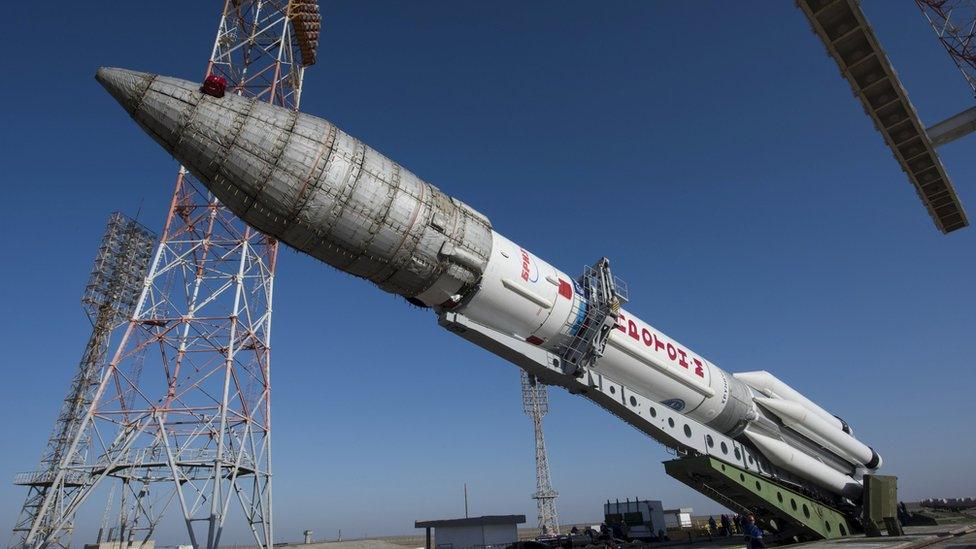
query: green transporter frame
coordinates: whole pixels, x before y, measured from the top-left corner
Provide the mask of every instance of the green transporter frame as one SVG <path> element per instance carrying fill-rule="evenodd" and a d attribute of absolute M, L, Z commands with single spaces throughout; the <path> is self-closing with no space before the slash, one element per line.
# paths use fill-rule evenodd
<path fill-rule="evenodd" d="M 678 459 L 664 462 L 666 472 L 672 477 L 695 489 L 704 495 L 723 504 L 727 507 L 742 514 L 754 513 L 762 526 L 774 533 L 778 539 L 787 539 L 795 537 L 799 540 L 828 539 L 844 537 L 860 531 L 860 526 L 848 515 L 800 493 L 784 485 L 708 456 L 698 456 Z"/>

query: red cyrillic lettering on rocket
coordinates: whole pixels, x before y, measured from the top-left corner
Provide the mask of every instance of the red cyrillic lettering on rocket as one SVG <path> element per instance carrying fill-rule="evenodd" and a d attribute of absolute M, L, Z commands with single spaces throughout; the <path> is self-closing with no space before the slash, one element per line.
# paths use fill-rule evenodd
<path fill-rule="evenodd" d="M 646 348 L 667 356 L 673 366 L 679 366 L 689 371 L 694 363 L 694 375 L 702 379 L 706 378 L 703 362 L 691 353 L 675 343 L 666 341 L 660 335 L 656 334 L 648 327 L 643 326 L 638 321 L 629 319 L 623 314 L 618 314 L 616 323 L 614 327 L 636 341 L 643 343 Z"/>
<path fill-rule="evenodd" d="M 614 327 L 622 332 L 626 333 L 626 328 L 625 330 L 624 324 L 626 321 L 625 316 L 622 314 L 618 314 L 617 324 Z"/>
<path fill-rule="evenodd" d="M 529 281 L 530 269 L 530 257 L 527 251 L 520 248 L 522 265 L 521 266 L 521 277 L 525 282 Z"/>

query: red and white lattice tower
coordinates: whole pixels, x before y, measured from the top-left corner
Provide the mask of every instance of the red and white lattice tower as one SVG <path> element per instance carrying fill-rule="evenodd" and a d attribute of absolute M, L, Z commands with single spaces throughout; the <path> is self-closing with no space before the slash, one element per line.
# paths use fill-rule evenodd
<path fill-rule="evenodd" d="M 976 0 L 916 0 L 916 4 L 922 11 L 953 61 L 962 73 L 976 95 Z"/>
<path fill-rule="evenodd" d="M 178 508 L 193 547 L 218 547 L 225 524 L 239 516 L 249 525 L 258 548 L 273 546 L 272 507 L 270 347 L 273 288 L 278 242 L 246 226 L 219 203 L 185 169 L 180 168 L 164 229 L 137 305 L 115 351 L 110 354 L 94 394 L 52 484 L 51 494 L 64 493 L 57 488 L 69 482 L 78 484 L 67 498 L 48 497 L 39 507 L 33 524 L 20 545 L 41 548 L 57 541 L 81 504 L 101 485 L 111 483 L 114 503 L 107 510 L 99 541 L 135 543 L 150 539 L 166 511 Z M 226 0 L 206 75 L 224 77 L 228 93 L 237 93 L 297 110 L 305 66 L 314 63 L 320 22 L 316 0 Z"/>

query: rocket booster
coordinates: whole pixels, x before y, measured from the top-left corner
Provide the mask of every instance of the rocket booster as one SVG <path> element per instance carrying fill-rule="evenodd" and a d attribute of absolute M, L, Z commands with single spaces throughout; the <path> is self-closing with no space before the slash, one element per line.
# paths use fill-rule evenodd
<path fill-rule="evenodd" d="M 589 303 L 585 290 L 571 277 L 494 230 L 487 217 L 430 184 L 323 119 L 232 94 L 217 99 L 201 92 L 198 83 L 124 69 L 100 68 L 95 77 L 145 131 L 201 181 L 227 207 L 245 222 L 294 248 L 424 307 L 458 312 L 478 323 L 558 354 L 581 332 Z M 788 469 L 836 493 L 848 492 L 859 483 L 849 476 L 857 467 L 875 467 L 881 460 L 843 428 L 845 424 L 765 372 L 731 375 L 626 310 L 620 310 L 603 352 L 592 368 L 615 380 L 718 431 L 750 442 L 774 462 L 803 463 Z M 775 399 L 816 407 L 814 428 L 794 430 L 851 465 L 845 471 L 810 466 L 821 461 L 795 450 L 768 430 L 768 425 L 802 425 L 806 416 L 791 407 L 768 402 Z"/>

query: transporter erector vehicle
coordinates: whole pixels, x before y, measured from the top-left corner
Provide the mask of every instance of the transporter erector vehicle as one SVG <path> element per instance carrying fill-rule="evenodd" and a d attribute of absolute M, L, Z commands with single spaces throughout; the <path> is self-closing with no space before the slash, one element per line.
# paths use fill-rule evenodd
<path fill-rule="evenodd" d="M 250 225 L 334 267 L 367 280 L 437 314 L 439 325 L 516 364 L 542 383 L 560 386 L 591 400 L 675 451 L 679 459 L 665 463 L 667 472 L 737 512 L 756 511 L 775 531 L 807 538 L 842 536 L 860 529 L 859 505 L 864 496 L 863 475 L 874 473 L 883 463 L 878 453 L 855 437 L 849 425 L 767 371 L 730 374 L 622 307 L 627 293 L 604 258 L 576 278 L 558 269 L 495 230 L 486 216 L 428 183 L 324 119 L 230 93 L 218 98 L 203 92 L 197 82 L 122 69 L 102 67 L 95 76 L 135 121 L 232 211 Z"/>

